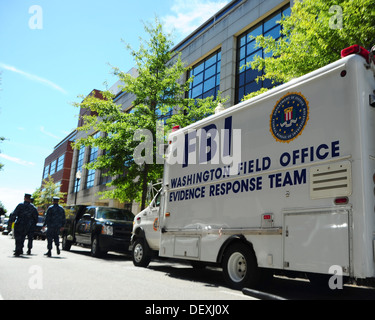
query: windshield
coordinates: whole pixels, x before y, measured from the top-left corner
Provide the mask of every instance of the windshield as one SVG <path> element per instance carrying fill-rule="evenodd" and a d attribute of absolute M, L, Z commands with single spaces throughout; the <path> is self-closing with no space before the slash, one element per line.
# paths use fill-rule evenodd
<path fill-rule="evenodd" d="M 132 221 L 134 218 L 134 216 L 130 211 L 113 208 L 107 208 L 101 207 L 103 208 L 98 208 L 97 214 L 97 218 L 100 219 L 120 220 L 121 221 Z"/>

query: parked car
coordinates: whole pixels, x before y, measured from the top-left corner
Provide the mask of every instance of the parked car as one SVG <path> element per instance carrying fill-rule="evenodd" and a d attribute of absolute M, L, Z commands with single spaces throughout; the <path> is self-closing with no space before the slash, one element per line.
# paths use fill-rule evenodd
<path fill-rule="evenodd" d="M 5 218 L 3 224 L 2 234 L 4 235 L 8 235 L 11 230 L 11 224 L 10 226 L 8 225 L 9 219 L 9 218 Z"/>
<path fill-rule="evenodd" d="M 127 210 L 109 207 L 93 206 L 75 206 L 66 209 L 66 224 L 62 233 L 62 246 L 63 250 L 70 250 L 72 244 L 80 244 L 91 248 L 91 254 L 97 258 L 110 251 L 120 252 L 124 253 L 129 251 L 129 248 L 134 217 L 133 213 Z"/>
<path fill-rule="evenodd" d="M 45 220 L 45 216 L 38 216 L 38 221 L 36 227 L 36 229 L 34 233 L 34 239 L 40 239 L 45 240 L 46 238 L 46 230 L 42 230 Z"/>

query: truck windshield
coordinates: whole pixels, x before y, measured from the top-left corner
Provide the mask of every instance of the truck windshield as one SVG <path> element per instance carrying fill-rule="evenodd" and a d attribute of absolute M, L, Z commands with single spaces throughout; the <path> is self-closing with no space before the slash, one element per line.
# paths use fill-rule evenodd
<path fill-rule="evenodd" d="M 134 218 L 134 216 L 130 211 L 112 208 L 98 208 L 97 214 L 97 218 L 100 219 L 120 220 L 121 221 L 132 221 Z"/>

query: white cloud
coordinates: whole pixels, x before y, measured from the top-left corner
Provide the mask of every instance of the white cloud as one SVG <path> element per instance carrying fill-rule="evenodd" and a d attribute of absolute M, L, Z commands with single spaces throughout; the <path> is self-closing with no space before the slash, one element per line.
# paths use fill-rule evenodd
<path fill-rule="evenodd" d="M 2 158 L 4 159 L 20 165 L 25 166 L 34 166 L 35 164 L 35 163 L 24 160 L 14 157 L 12 157 L 8 155 L 0 153 L 0 158 Z"/>
<path fill-rule="evenodd" d="M 162 17 L 162 20 L 168 32 L 175 31 L 179 34 L 184 37 L 191 33 L 211 17 L 217 12 L 230 2 L 230 0 L 175 0 L 175 4 L 172 6 L 171 11 L 175 14 Z"/>
<path fill-rule="evenodd" d="M 40 131 L 44 134 L 57 140 L 61 140 L 61 138 L 45 130 L 44 126 L 41 126 L 40 129 Z"/>
<path fill-rule="evenodd" d="M 40 77 L 36 75 L 25 72 L 16 68 L 12 66 L 1 63 L 0 62 L 0 67 L 4 69 L 21 75 L 33 81 L 39 82 L 63 93 L 63 94 L 67 94 L 67 92 L 62 88 L 56 84 L 51 81 Z"/>

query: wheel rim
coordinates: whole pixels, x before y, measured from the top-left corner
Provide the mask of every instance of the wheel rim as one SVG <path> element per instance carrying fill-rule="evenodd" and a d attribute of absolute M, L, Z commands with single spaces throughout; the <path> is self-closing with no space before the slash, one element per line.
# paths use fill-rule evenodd
<path fill-rule="evenodd" d="M 134 253 L 133 253 L 135 261 L 139 263 L 142 259 L 143 255 L 143 248 L 141 244 L 137 244 L 134 249 Z"/>
<path fill-rule="evenodd" d="M 228 274 L 232 281 L 235 282 L 239 282 L 243 280 L 246 275 L 247 271 L 246 259 L 245 258 L 241 253 L 237 252 L 234 252 L 230 257 L 228 261 Z"/>

